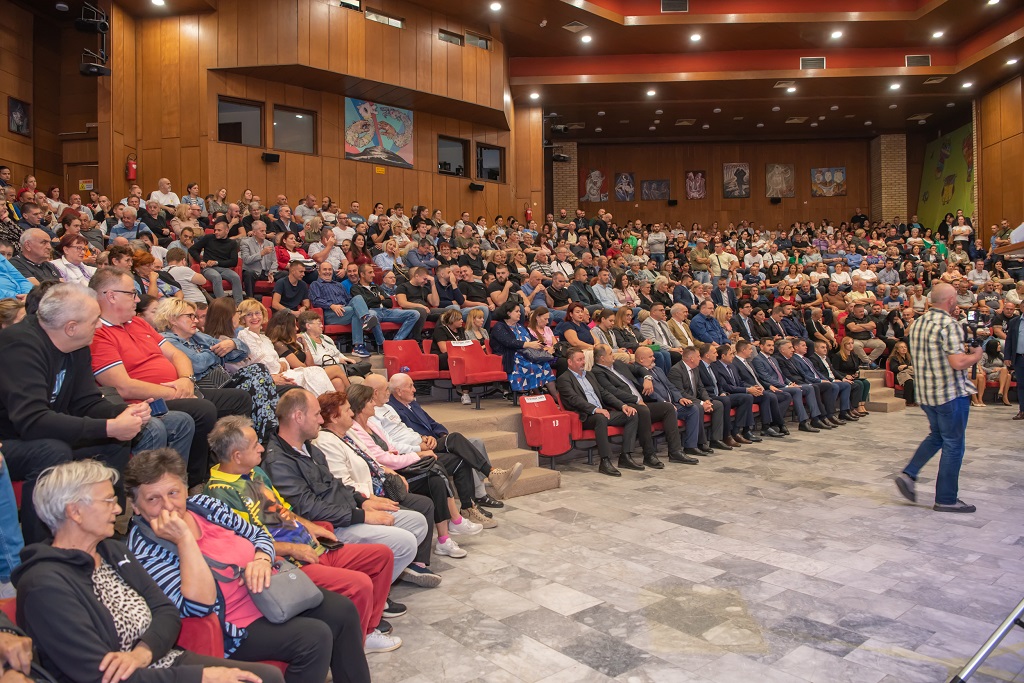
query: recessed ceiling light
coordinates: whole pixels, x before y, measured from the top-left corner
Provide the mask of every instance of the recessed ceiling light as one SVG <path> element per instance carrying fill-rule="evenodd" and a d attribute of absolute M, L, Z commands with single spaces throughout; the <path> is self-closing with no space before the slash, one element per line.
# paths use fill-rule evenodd
<path fill-rule="evenodd" d="M 717 114 L 722 112 L 721 108 L 714 108 L 712 112 Z"/>
<path fill-rule="evenodd" d="M 838 111 L 839 107 L 836 105 L 832 105 L 830 108 L 831 111 Z"/>
<path fill-rule="evenodd" d="M 853 114 L 848 114 L 844 115 L 844 118 L 853 118 L 856 116 Z"/>
<path fill-rule="evenodd" d="M 812 127 L 817 127 L 818 125 L 818 123 L 817 122 L 813 122 L 809 125 Z"/>
<path fill-rule="evenodd" d="M 605 112 L 603 111 L 598 111 L 597 114 L 599 116 L 604 116 L 605 114 Z"/>
<path fill-rule="evenodd" d="M 868 120 L 869 121 L 865 121 L 864 124 L 865 126 L 869 126 L 872 125 L 872 121 Z"/>
<path fill-rule="evenodd" d="M 627 120 L 620 120 L 620 124 L 628 124 L 629 122 L 628 118 Z"/>
<path fill-rule="evenodd" d="M 900 83 L 893 83 L 889 85 L 890 90 L 896 90 L 900 89 L 901 85 Z"/>
<path fill-rule="evenodd" d="M 773 112 L 779 112 L 781 108 L 779 106 L 775 106 L 771 108 Z"/>
<path fill-rule="evenodd" d="M 787 93 L 795 93 L 796 91 L 796 87 L 792 86 L 786 89 Z"/>
<path fill-rule="evenodd" d="M 964 88 L 969 88 L 973 86 L 973 83 L 971 82 L 966 82 L 962 84 L 963 89 Z"/>
<path fill-rule="evenodd" d="M 1014 65 L 1018 63 L 1018 58 L 1010 58 L 1012 59 L 1007 60 L 1006 64 L 1009 65 Z"/>
<path fill-rule="evenodd" d="M 165 4 L 165 0 L 152 0 L 152 4 L 156 6 L 164 6 Z"/>
<path fill-rule="evenodd" d="M 889 104 L 889 109 L 896 109 L 897 107 L 897 105 L 895 104 L 891 104 L 890 106 Z"/>
<path fill-rule="evenodd" d="M 655 115 L 659 115 L 663 114 L 663 110 L 659 109 L 655 110 Z"/>
<path fill-rule="evenodd" d="M 831 32 L 831 36 L 834 40 L 835 39 L 841 38 L 843 36 L 843 32 L 838 30 Z"/>
<path fill-rule="evenodd" d="M 647 96 L 652 97 L 656 95 L 656 91 L 652 89 L 646 92 Z"/>
<path fill-rule="evenodd" d="M 756 126 L 758 128 L 763 128 L 764 126 L 764 124 L 762 123 L 757 123 Z"/>
<path fill-rule="evenodd" d="M 534 92 L 529 95 L 530 99 L 535 100 L 539 99 L 540 95 L 539 93 L 535 92 Z"/>
<path fill-rule="evenodd" d="M 656 125 L 659 124 L 660 124 L 660 119 L 657 119 L 652 122 Z"/>
<path fill-rule="evenodd" d="M 943 31 L 937 31 L 933 32 L 932 37 L 936 39 L 943 37 L 944 33 Z"/>
<path fill-rule="evenodd" d="M 924 119 L 918 121 L 919 125 L 923 125 L 927 123 Z"/>
<path fill-rule="evenodd" d="M 303 115 L 299 114 L 297 114 L 294 116 L 298 119 L 303 119 Z"/>
<path fill-rule="evenodd" d="M 690 35 L 690 41 L 693 42 L 699 42 L 702 38 L 701 34 L 697 33 L 694 33 Z"/>
<path fill-rule="evenodd" d="M 604 130 L 600 127 L 596 127 L 598 128 L 595 128 L 595 132 L 599 133 L 603 131 Z"/>
<path fill-rule="evenodd" d="M 649 129 L 650 131 L 654 131 L 656 130 L 656 126 L 650 126 Z"/>
<path fill-rule="evenodd" d="M 490 5 L 490 9 L 493 11 L 500 11 L 502 7 L 501 3 L 497 2 L 492 2 Z"/>
<path fill-rule="evenodd" d="M 945 105 L 949 108 L 951 108 L 955 107 L 955 103 L 951 102 L 950 102 Z"/>
<path fill-rule="evenodd" d="M 581 41 L 584 43 L 589 43 L 592 41 L 592 37 L 589 35 L 585 35 L 581 36 Z"/>
<path fill-rule="evenodd" d="M 701 128 L 706 130 L 710 128 L 710 125 L 708 124 L 703 124 Z"/>
<path fill-rule="evenodd" d="M 1000 0 L 988 0 L 988 5 L 994 5 L 998 4 Z"/>

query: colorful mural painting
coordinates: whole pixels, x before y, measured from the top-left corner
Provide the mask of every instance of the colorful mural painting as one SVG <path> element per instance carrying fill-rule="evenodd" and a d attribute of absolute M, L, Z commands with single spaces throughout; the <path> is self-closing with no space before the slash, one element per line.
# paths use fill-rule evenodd
<path fill-rule="evenodd" d="M 353 98 L 345 98 L 345 153 L 346 159 L 398 166 L 405 168 L 413 168 L 413 111 Z"/>
<path fill-rule="evenodd" d="M 973 133 L 971 124 L 967 124 L 929 143 L 926 148 L 922 171 L 921 188 L 917 212 L 922 225 L 933 229 L 938 226 L 947 212 L 956 213 L 956 209 L 962 209 L 967 216 L 972 216 L 974 212 L 973 192 L 974 188 L 973 165 Z"/>

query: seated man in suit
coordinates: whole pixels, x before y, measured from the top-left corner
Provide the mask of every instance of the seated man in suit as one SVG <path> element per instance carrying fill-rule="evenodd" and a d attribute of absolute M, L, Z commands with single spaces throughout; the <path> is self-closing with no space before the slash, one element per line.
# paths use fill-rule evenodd
<path fill-rule="evenodd" d="M 728 348 L 729 345 L 716 346 L 711 344 L 705 344 L 700 347 L 701 354 L 700 377 L 710 395 L 723 403 L 726 439 L 725 444 L 732 445 L 729 439 L 739 445 L 746 445 L 763 440 L 753 433 L 754 419 L 752 410 L 753 398 L 744 388 L 734 387 L 741 390 L 732 392 L 722 384 L 713 366 L 719 359 L 719 348 Z M 735 409 L 735 415 L 730 414 Z"/>
<path fill-rule="evenodd" d="M 805 389 L 804 398 L 809 407 L 812 401 L 817 405 L 819 415 L 817 419 L 812 418 L 811 426 L 819 429 L 831 429 L 837 426 L 829 418 L 831 414 L 831 409 L 834 404 L 830 387 L 822 383 L 819 378 L 795 357 L 795 350 L 791 339 L 787 338 L 777 341 L 774 359 L 786 380 Z"/>
<path fill-rule="evenodd" d="M 691 321 L 690 328 L 695 338 L 699 341 L 716 345 L 729 343 L 728 336 L 714 315 L 715 303 L 709 298 L 702 302 L 700 306 L 700 312 Z"/>
<path fill-rule="evenodd" d="M 594 429 L 600 459 L 599 472 L 611 476 L 621 476 L 621 472 L 611 463 L 611 450 L 607 426 L 624 426 L 619 461 L 619 467 L 636 470 L 643 470 L 644 466 L 634 461 L 631 454 L 636 438 L 638 426 L 638 418 L 636 409 L 620 400 L 613 394 L 602 387 L 594 375 L 585 371 L 585 357 L 581 349 L 571 349 L 566 359 L 568 370 L 558 377 L 556 384 L 562 403 L 568 409 L 579 414 L 584 429 Z"/>
<path fill-rule="evenodd" d="M 697 460 L 690 456 L 711 454 L 712 450 L 702 448 L 703 412 L 696 402 L 684 397 L 672 383 L 662 369 L 656 365 L 654 352 L 646 347 L 640 347 L 635 355 L 635 363 L 631 368 L 635 377 L 642 377 L 641 390 L 648 405 L 667 405 L 674 409 L 676 419 L 671 421 L 683 420 L 685 427 L 684 451 L 679 456 L 673 453 L 670 440 L 669 458 L 671 462 L 678 462 L 686 464 L 698 464 Z M 668 421 L 666 421 L 666 434 Z"/>
<path fill-rule="evenodd" d="M 681 303 L 674 303 L 670 310 L 670 319 L 666 322 L 669 330 L 682 348 L 695 345 L 696 343 L 687 321 L 689 314 L 687 307 Z"/>
<path fill-rule="evenodd" d="M 761 341 L 760 353 L 753 356 L 749 362 L 753 366 L 757 379 L 765 386 L 773 390 L 783 391 L 789 394 L 798 418 L 800 431 L 815 433 L 821 431 L 808 423 L 810 419 L 817 421 L 821 413 L 814 390 L 810 385 L 802 386 L 786 379 L 781 370 L 774 355 L 775 347 L 775 340 L 769 337 L 763 337 Z"/>
<path fill-rule="evenodd" d="M 727 285 L 729 281 L 728 277 L 719 277 L 716 288 L 711 293 L 711 299 L 715 305 L 730 308 L 734 313 L 738 311 L 737 298 L 735 291 Z"/>
<path fill-rule="evenodd" d="M 850 383 L 835 380 L 826 374 L 819 373 L 815 365 L 808 356 L 808 346 L 805 339 L 793 339 L 794 357 L 798 364 L 803 366 L 804 375 L 809 377 L 813 383 L 820 382 L 830 388 L 831 394 L 826 394 L 825 399 L 828 411 L 827 420 L 835 426 L 846 424 L 850 408 L 850 396 L 852 387 Z M 837 398 L 839 415 L 835 415 Z"/>
<path fill-rule="evenodd" d="M 666 313 L 663 303 L 654 303 L 651 307 L 649 317 L 641 323 L 640 330 L 641 339 L 650 339 L 661 346 L 661 350 L 669 352 L 672 364 L 677 364 L 681 358 L 681 352 L 683 348 L 670 330 L 666 320 Z"/>
<path fill-rule="evenodd" d="M 769 316 L 764 323 L 766 327 L 773 339 L 778 340 L 786 336 L 785 331 L 782 326 L 782 321 L 785 314 L 785 307 L 780 305 L 773 307 Z"/>
<path fill-rule="evenodd" d="M 699 366 L 701 362 L 699 350 L 693 346 L 683 350 L 681 361 L 673 366 L 669 374 L 669 380 L 681 393 L 683 397 L 692 401 L 701 407 L 702 411 L 700 423 L 702 431 L 701 442 L 705 444 L 702 450 L 707 451 L 715 449 L 732 450 L 733 446 L 723 440 L 725 421 L 725 408 L 721 401 L 710 396 L 700 378 Z M 711 413 L 711 427 L 710 442 L 704 441 L 704 414 Z"/>
<path fill-rule="evenodd" d="M 698 303 L 691 289 L 692 283 L 692 275 L 688 272 L 681 275 L 680 284 L 676 286 L 673 292 L 673 299 L 674 303 L 682 303 L 686 308 L 690 315 L 695 315 L 697 312 Z"/>
<path fill-rule="evenodd" d="M 738 303 L 738 313 L 732 318 L 731 323 L 733 331 L 738 333 L 742 339 L 755 344 L 758 342 L 754 329 L 755 322 L 752 318 L 753 310 L 753 304 L 751 300 L 747 299 Z"/>
<path fill-rule="evenodd" d="M 804 339 L 809 337 L 806 327 L 803 322 L 802 317 L 800 312 L 795 310 L 793 305 L 787 304 L 783 306 L 782 327 L 787 336 Z"/>
<path fill-rule="evenodd" d="M 728 372 L 719 372 L 720 382 L 731 390 L 740 387 L 753 397 L 753 402 L 758 405 L 762 428 L 761 432 L 763 436 L 776 438 L 790 434 L 785 425 L 785 415 L 792 401 L 791 396 L 784 390 L 765 385 L 759 381 L 750 361 L 756 348 L 748 341 L 742 339 L 737 341 L 734 348 L 724 346 L 719 348 L 719 360 L 712 366 L 717 369 L 724 366 L 728 366 Z"/>
<path fill-rule="evenodd" d="M 681 444 L 675 412 L 670 404 L 657 402 L 646 404 L 638 388 L 630 365 L 622 361 L 614 361 L 612 348 L 606 344 L 597 344 L 594 349 L 594 364 L 591 373 L 602 387 L 625 404 L 636 408 L 638 420 L 638 435 L 644 454 L 643 465 L 657 469 L 663 469 L 664 465 L 657 457 L 653 436 L 652 423 L 662 422 L 668 443 L 670 458 L 673 454 L 681 456 Z"/>
<path fill-rule="evenodd" d="M 861 417 L 852 412 L 852 407 L 860 404 L 862 391 L 860 384 L 839 375 L 832 369 L 828 355 L 828 346 L 826 341 L 818 341 L 813 343 L 813 353 L 803 354 L 811 363 L 818 375 L 836 384 L 847 384 L 850 388 L 848 399 L 849 403 L 841 402 L 841 406 L 845 404 L 850 407 L 841 410 L 839 418 L 848 421 L 857 421 Z"/>

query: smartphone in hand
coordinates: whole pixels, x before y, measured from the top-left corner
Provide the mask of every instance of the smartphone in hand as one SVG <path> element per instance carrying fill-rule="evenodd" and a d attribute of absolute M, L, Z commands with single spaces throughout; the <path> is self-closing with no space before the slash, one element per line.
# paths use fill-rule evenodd
<path fill-rule="evenodd" d="M 164 399 L 155 399 L 150 404 L 151 415 L 154 417 L 162 416 L 168 413 L 168 408 Z"/>

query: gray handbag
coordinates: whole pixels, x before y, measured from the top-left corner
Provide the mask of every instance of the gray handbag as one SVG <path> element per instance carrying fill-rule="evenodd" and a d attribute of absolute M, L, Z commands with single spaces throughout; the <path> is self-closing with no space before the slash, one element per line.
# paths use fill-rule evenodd
<path fill-rule="evenodd" d="M 285 623 L 295 616 L 320 605 L 323 599 L 323 594 L 307 575 L 294 565 L 283 559 L 273 563 L 272 568 L 278 571 L 272 575 L 270 586 L 259 593 L 250 592 L 250 596 L 258 609 L 269 622 L 276 624 Z M 223 583 L 230 583 L 244 578 L 244 569 L 234 564 L 223 563 L 204 556 L 205 561 L 212 568 L 230 570 L 231 575 L 225 576 L 217 572 L 213 572 L 215 579 Z"/>

